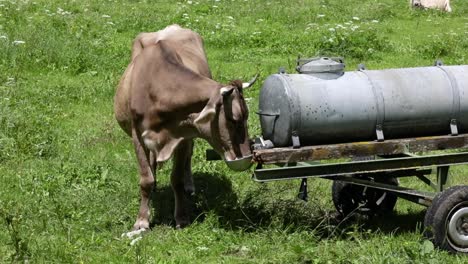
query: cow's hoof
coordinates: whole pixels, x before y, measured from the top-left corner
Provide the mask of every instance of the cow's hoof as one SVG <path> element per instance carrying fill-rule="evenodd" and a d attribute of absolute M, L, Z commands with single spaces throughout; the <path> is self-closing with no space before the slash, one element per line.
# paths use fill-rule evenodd
<path fill-rule="evenodd" d="M 141 235 L 145 232 L 149 230 L 150 229 L 142 228 L 141 229 L 135 230 L 125 233 L 122 234 L 121 237 L 125 237 L 131 239 L 136 236 L 140 236 Z"/>
<path fill-rule="evenodd" d="M 138 217 L 132 229 L 132 231 L 135 231 L 141 229 L 149 229 L 149 223 L 148 219 Z"/>
<path fill-rule="evenodd" d="M 184 188 L 184 190 L 186 197 L 190 198 L 195 196 L 195 187 L 192 185 L 186 185 Z"/>

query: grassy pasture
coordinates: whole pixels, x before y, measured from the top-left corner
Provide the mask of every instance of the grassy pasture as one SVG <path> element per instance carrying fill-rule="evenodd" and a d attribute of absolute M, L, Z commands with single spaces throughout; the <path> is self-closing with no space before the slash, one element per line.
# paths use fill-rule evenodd
<path fill-rule="evenodd" d="M 443 263 L 468 263 L 467 257 L 437 251 L 421 235 L 425 208 L 399 200 L 395 215 L 389 218 L 360 219 L 345 225 L 334 220 L 330 192 L 330 182 L 322 180 L 309 181 L 310 201 L 306 203 L 296 200 L 299 181 L 258 184 L 250 181 L 250 172 L 233 173 L 222 163 L 204 161 L 205 142 L 198 140 L 193 159 L 193 168 L 197 193 L 193 203 L 193 225 L 181 231 L 174 230 L 172 216 L 173 200 L 168 178 L 171 164 L 167 164 L 158 174 L 153 230 L 134 245 L 119 236 L 133 225 L 139 203 L 137 166 L 130 141 L 113 119 L 113 95 L 120 76 L 129 62 L 131 41 L 139 32 L 160 30 L 173 22 L 192 29 L 203 35 L 210 65 L 215 79 L 222 82 L 239 78 L 248 79 L 257 72 L 261 74 L 259 83 L 281 66 L 293 73 L 296 56 L 343 55 L 350 71 L 363 61 L 369 69 L 432 65 L 436 58 L 447 64 L 468 64 L 468 0 L 453 0 L 451 14 L 430 10 L 411 10 L 406 0 L 194 0 L 190 1 L 148 0 L 76 0 L 0 0 L 0 262 L 63 263 L 160 263 Z M 251 136 L 260 135 L 259 121 L 255 114 L 260 83 L 245 92 L 251 112 L 249 123 Z M 451 170 L 451 185 L 467 184 L 468 167 L 459 166 Z M 404 186 L 423 188 L 420 183 L 411 179 L 401 179 Z"/>

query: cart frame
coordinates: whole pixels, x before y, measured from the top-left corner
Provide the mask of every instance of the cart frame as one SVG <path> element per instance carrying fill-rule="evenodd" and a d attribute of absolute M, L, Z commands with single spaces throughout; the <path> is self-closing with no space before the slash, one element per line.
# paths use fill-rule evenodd
<path fill-rule="evenodd" d="M 455 135 L 388 140 L 382 142 L 374 141 L 312 146 L 297 148 L 284 148 L 262 149 L 253 151 L 254 161 L 258 164 L 253 174 L 253 179 L 258 182 L 265 182 L 279 180 L 314 178 L 322 178 L 342 181 L 383 190 L 393 193 L 400 197 L 428 207 L 437 193 L 444 190 L 449 177 L 449 167 L 455 165 L 468 164 L 468 134 Z M 354 178 L 358 175 L 378 177 L 406 177 L 415 176 L 420 180 L 434 189 L 434 193 L 419 191 L 413 189 L 379 183 Z M 330 159 L 355 158 L 369 157 L 376 156 L 382 159 L 368 160 L 362 160 L 333 163 L 318 163 L 317 161 Z M 449 149 L 456 149 L 462 152 L 427 155 L 416 155 L 416 153 Z M 437 179 L 435 183 L 425 176 L 431 173 L 435 165 L 437 172 Z M 276 164 L 282 167 L 264 169 L 263 164 Z"/>

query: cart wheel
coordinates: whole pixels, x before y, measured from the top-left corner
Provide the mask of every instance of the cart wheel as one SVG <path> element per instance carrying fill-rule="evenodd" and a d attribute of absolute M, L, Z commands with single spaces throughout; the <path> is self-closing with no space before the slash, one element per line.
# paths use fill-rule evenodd
<path fill-rule="evenodd" d="M 433 242 L 436 247 L 453 252 L 456 252 L 468 254 L 468 186 L 455 186 L 445 190 L 437 195 L 428 209 L 425 218 L 425 236 Z"/>
<path fill-rule="evenodd" d="M 340 181 L 334 181 L 332 187 L 332 197 L 334 205 L 338 212 L 344 216 L 346 216 L 352 213 L 356 212 L 368 214 L 382 214 L 392 212 L 397 200 L 397 196 L 391 193 L 376 189 L 357 185 Z M 398 186 L 399 184 L 398 179 L 393 177 L 388 177 L 384 178 L 379 178 L 375 179 L 371 178 L 364 178 L 372 181 Z"/>

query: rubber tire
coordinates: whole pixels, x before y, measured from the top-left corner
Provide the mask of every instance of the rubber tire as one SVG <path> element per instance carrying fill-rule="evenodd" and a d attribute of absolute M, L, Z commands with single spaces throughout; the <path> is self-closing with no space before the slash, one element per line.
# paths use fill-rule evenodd
<path fill-rule="evenodd" d="M 425 229 L 424 236 L 432 241 L 435 246 L 440 249 L 455 253 L 461 253 L 468 254 L 468 247 L 463 249 L 461 251 L 453 247 L 447 237 L 447 222 L 450 217 L 451 210 L 463 202 L 468 203 L 468 186 L 453 186 L 436 195 L 426 213 L 424 223 Z"/>
<path fill-rule="evenodd" d="M 362 194 L 365 187 L 341 181 L 334 181 L 332 187 L 332 200 L 337 211 L 343 216 L 347 216 L 352 213 L 356 212 L 365 213 L 370 215 L 379 214 L 385 214 L 393 211 L 398 197 L 394 194 L 386 192 L 386 196 L 380 205 L 366 203 L 362 208 L 366 210 L 356 210 L 364 199 L 367 199 Z M 393 177 L 379 177 L 377 182 L 381 183 L 390 184 L 395 186 L 399 185 L 398 179 Z M 366 196 L 379 197 L 383 196 L 383 191 L 367 187 Z M 365 178 L 373 181 L 375 179 Z"/>

